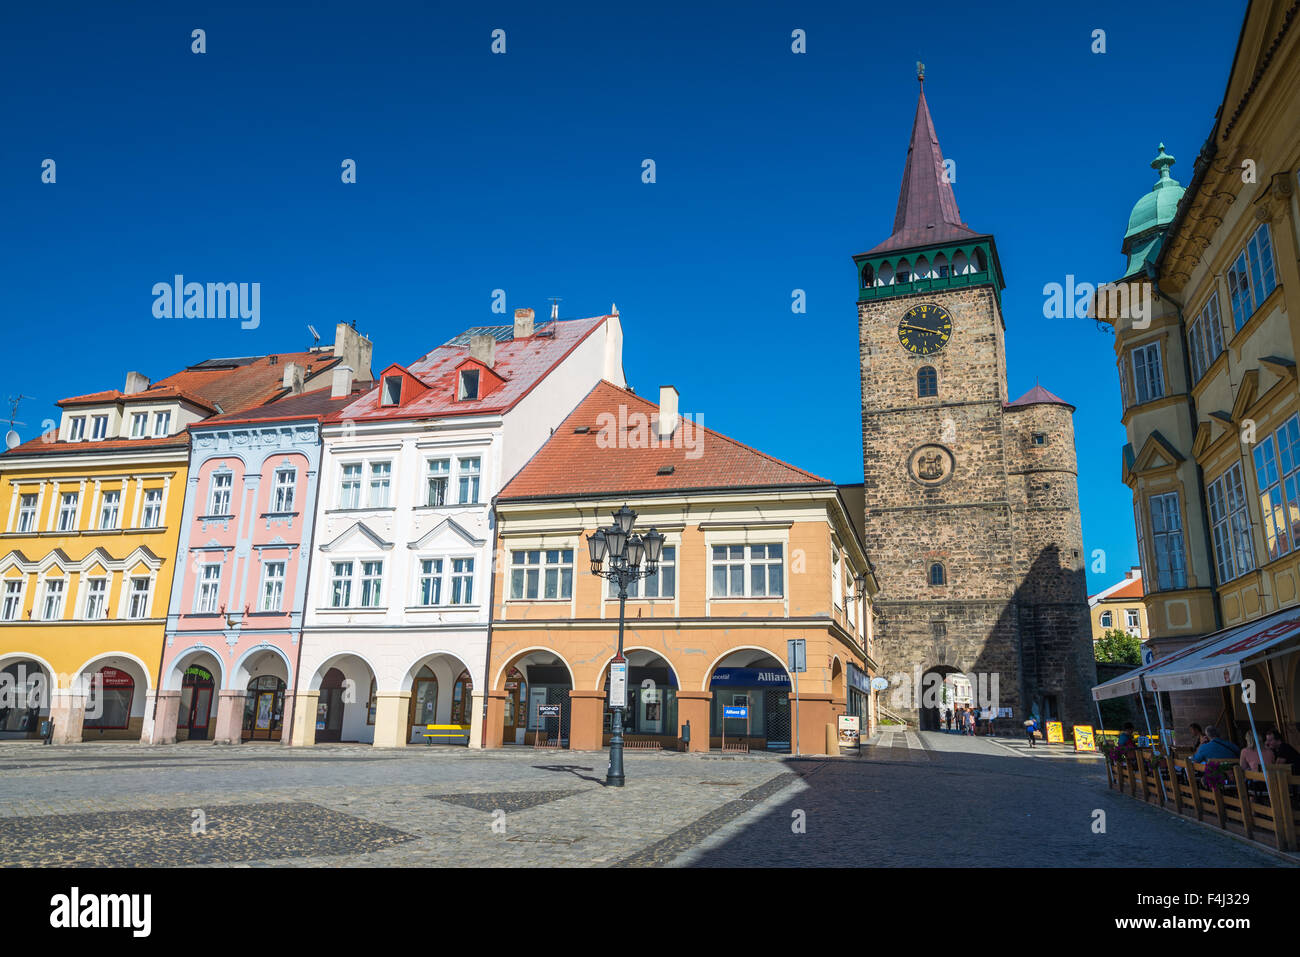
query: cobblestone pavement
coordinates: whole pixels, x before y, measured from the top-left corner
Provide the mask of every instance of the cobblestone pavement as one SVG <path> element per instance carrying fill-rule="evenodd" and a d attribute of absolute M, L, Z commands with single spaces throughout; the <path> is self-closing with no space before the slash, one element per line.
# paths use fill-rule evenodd
<path fill-rule="evenodd" d="M 605 754 L 507 748 L 488 752 L 449 747 L 386 749 L 339 745 L 297 750 L 268 744 L 245 746 L 93 744 L 47 748 L 29 742 L 0 742 L 0 864 L 6 866 L 187 864 L 197 866 L 740 866 L 1225 865 L 1268 866 L 1283 863 L 1275 857 L 1108 790 L 1100 763 L 1037 759 L 988 740 L 910 731 L 882 735 L 841 759 L 627 753 L 627 787 L 604 788 Z M 1092 834 L 1092 811 L 1107 812 L 1107 833 Z"/>

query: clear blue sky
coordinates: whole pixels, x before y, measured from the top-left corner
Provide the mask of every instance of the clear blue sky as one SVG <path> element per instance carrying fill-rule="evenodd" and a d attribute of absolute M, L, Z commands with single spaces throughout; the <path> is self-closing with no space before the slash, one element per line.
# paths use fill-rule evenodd
<path fill-rule="evenodd" d="M 375 367 L 412 360 L 467 326 L 502 321 L 490 312 L 492 289 L 545 316 L 548 296 L 563 296 L 562 317 L 601 314 L 617 301 L 625 326 L 628 381 L 645 395 L 671 381 L 707 425 L 838 482 L 861 481 L 855 272 L 850 257 L 889 235 L 915 102 L 914 61 L 927 62 L 927 93 L 945 155 L 957 162 L 956 192 L 964 220 L 996 236 L 1003 263 L 1011 397 L 1040 384 L 1075 404 L 1085 548 L 1107 551 L 1108 574 L 1089 576 L 1095 592 L 1136 560 L 1130 496 L 1119 479 L 1122 432 L 1112 338 L 1088 321 L 1043 319 L 1043 285 L 1072 275 L 1097 283 L 1123 272 L 1119 247 L 1130 207 L 1156 179 L 1148 164 L 1161 140 L 1179 160 L 1172 173 L 1186 185 L 1222 94 L 1246 3 L 965 3 L 546 4 L 178 3 L 5 4 L 0 14 L 0 73 L 6 100 L 0 182 L 4 395 L 31 394 L 19 412 L 29 438 L 64 396 L 119 386 L 131 368 L 157 379 L 202 358 L 307 347 L 309 322 L 327 336 L 337 321 L 352 321 L 375 341 Z M 193 280 L 262 283 L 261 327 L 245 332 L 236 321 L 155 320 L 151 287 L 178 272 Z M 807 315 L 791 315 L 791 290 L 807 291 Z M 357 161 L 357 185 L 339 182 L 344 158 Z M 206 30 L 207 54 L 190 53 L 192 29 Z M 506 29 L 506 55 L 489 52 L 493 29 Z M 44 158 L 57 161 L 57 184 L 39 182 Z M 794 28 L 807 31 L 807 54 L 790 52 Z M 656 160 L 657 183 L 641 183 L 642 159 Z M 1090 52 L 1096 28 L 1106 30 L 1107 53 Z"/>

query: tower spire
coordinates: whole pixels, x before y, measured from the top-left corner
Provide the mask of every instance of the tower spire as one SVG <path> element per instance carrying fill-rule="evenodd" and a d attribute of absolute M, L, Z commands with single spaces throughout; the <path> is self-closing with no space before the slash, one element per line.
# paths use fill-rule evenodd
<path fill-rule="evenodd" d="M 874 253 L 971 238 L 979 235 L 962 222 L 952 185 L 953 177 L 945 165 L 924 91 L 924 64 L 917 60 L 917 75 L 919 87 L 917 107 L 891 236 L 869 252 Z"/>

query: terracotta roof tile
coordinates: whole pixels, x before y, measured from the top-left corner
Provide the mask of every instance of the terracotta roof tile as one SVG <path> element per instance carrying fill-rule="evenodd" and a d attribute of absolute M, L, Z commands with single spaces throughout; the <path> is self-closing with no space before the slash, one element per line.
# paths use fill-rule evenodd
<path fill-rule="evenodd" d="M 507 484 L 498 497 L 505 500 L 597 494 L 623 494 L 711 489 L 823 486 L 834 490 L 834 483 L 765 454 L 683 418 L 674 437 L 665 444 L 655 438 L 658 405 L 606 381 L 600 381 L 533 457 Z"/>

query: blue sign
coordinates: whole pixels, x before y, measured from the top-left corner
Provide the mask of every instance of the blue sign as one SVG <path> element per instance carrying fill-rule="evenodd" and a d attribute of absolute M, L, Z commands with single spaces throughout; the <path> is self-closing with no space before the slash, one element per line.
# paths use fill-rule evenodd
<path fill-rule="evenodd" d="M 747 718 L 748 714 L 748 708 L 743 706 L 728 706 L 723 708 L 723 718 Z"/>
<path fill-rule="evenodd" d="M 870 679 L 866 673 L 852 662 L 850 661 L 847 666 L 847 676 L 849 685 L 854 688 L 864 693 L 870 693 L 871 689 L 870 683 Z"/>
<path fill-rule="evenodd" d="M 711 681 L 711 687 L 790 687 L 790 677 L 784 670 L 774 669 L 726 668 L 715 672 Z"/>

